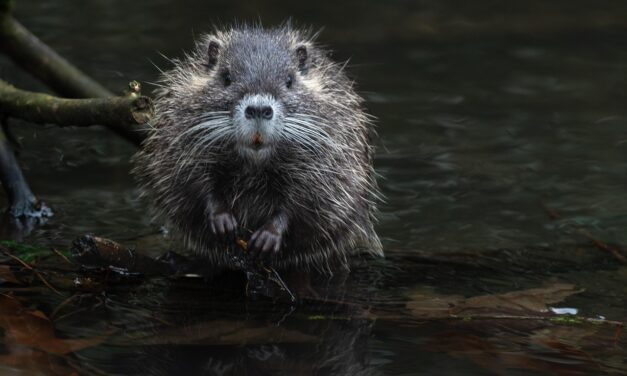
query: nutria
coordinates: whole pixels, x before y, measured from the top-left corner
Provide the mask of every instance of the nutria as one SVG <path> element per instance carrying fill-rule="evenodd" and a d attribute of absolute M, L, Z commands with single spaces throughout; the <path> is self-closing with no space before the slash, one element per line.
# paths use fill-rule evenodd
<path fill-rule="evenodd" d="M 328 52 L 315 44 L 312 33 L 286 25 L 271 29 L 248 25 L 219 31 L 200 37 L 193 51 L 180 60 L 174 60 L 174 67 L 162 75 L 157 95 L 151 133 L 134 159 L 134 172 L 142 191 L 160 215 L 182 234 L 187 246 L 208 258 L 211 263 L 220 268 L 234 267 L 230 251 L 234 251 L 238 236 L 247 239 L 250 259 L 267 260 L 276 268 L 313 269 L 329 272 L 337 266 L 348 268 L 348 256 L 358 250 L 383 256 L 381 244 L 373 228 L 378 192 L 373 169 L 372 120 L 363 110 L 363 99 L 355 93 L 353 82 L 344 74 L 344 65 L 331 61 Z"/>

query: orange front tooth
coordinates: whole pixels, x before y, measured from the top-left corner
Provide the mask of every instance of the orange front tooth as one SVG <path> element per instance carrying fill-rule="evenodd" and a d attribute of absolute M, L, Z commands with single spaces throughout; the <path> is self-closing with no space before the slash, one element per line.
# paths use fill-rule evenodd
<path fill-rule="evenodd" d="M 261 134 L 257 132 L 253 136 L 253 140 L 252 140 L 254 145 L 261 145 L 263 141 Z"/>

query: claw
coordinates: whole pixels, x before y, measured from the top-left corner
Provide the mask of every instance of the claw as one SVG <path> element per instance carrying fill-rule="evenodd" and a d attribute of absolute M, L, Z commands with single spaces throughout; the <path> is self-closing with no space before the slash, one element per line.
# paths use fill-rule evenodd
<path fill-rule="evenodd" d="M 227 212 L 220 212 L 222 213 L 217 213 L 211 217 L 210 224 L 211 230 L 215 235 L 225 237 L 231 239 L 235 239 L 236 235 L 237 227 L 237 222 L 235 218 L 231 213 Z"/>
<path fill-rule="evenodd" d="M 264 227 L 256 231 L 251 237 L 248 244 L 251 258 L 256 258 L 260 256 L 268 257 L 272 253 L 277 253 L 280 251 L 282 240 L 282 235 L 277 232 L 273 228 L 269 228 L 264 226 Z"/>

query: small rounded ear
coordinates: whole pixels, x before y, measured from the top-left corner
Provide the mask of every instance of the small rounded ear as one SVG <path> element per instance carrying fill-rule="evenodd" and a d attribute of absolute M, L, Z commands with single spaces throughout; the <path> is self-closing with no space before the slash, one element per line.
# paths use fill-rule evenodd
<path fill-rule="evenodd" d="M 306 46 L 302 45 L 297 47 L 296 51 L 296 55 L 298 64 L 298 68 L 303 74 L 307 73 L 308 63 L 307 65 L 308 54 Z"/>
<path fill-rule="evenodd" d="M 216 41 L 212 40 L 209 44 L 207 51 L 208 58 L 206 66 L 208 69 L 212 69 L 217 63 L 219 54 L 220 47 L 221 47 L 219 43 Z"/>

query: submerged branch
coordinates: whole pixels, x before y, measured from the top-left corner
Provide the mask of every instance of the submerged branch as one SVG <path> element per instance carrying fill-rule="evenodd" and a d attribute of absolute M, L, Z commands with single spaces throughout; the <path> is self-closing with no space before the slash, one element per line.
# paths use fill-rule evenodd
<path fill-rule="evenodd" d="M 0 80 L 0 111 L 3 115 L 18 118 L 39 124 L 52 123 L 62 126 L 80 126 L 101 125 L 106 126 L 133 143 L 139 145 L 143 139 L 146 128 L 145 124 L 150 118 L 152 113 L 151 102 L 148 97 L 139 95 L 137 91 L 119 97 L 80 99 L 69 99 L 17 89 L 4 81 Z"/>
<path fill-rule="evenodd" d="M 33 194 L 20 168 L 13 149 L 5 132 L 2 126 L 0 129 L 0 181 L 7 194 L 10 205 L 9 211 L 11 216 L 15 218 L 24 216 L 37 219 L 43 217 L 48 217 L 52 215 L 52 211 Z"/>

